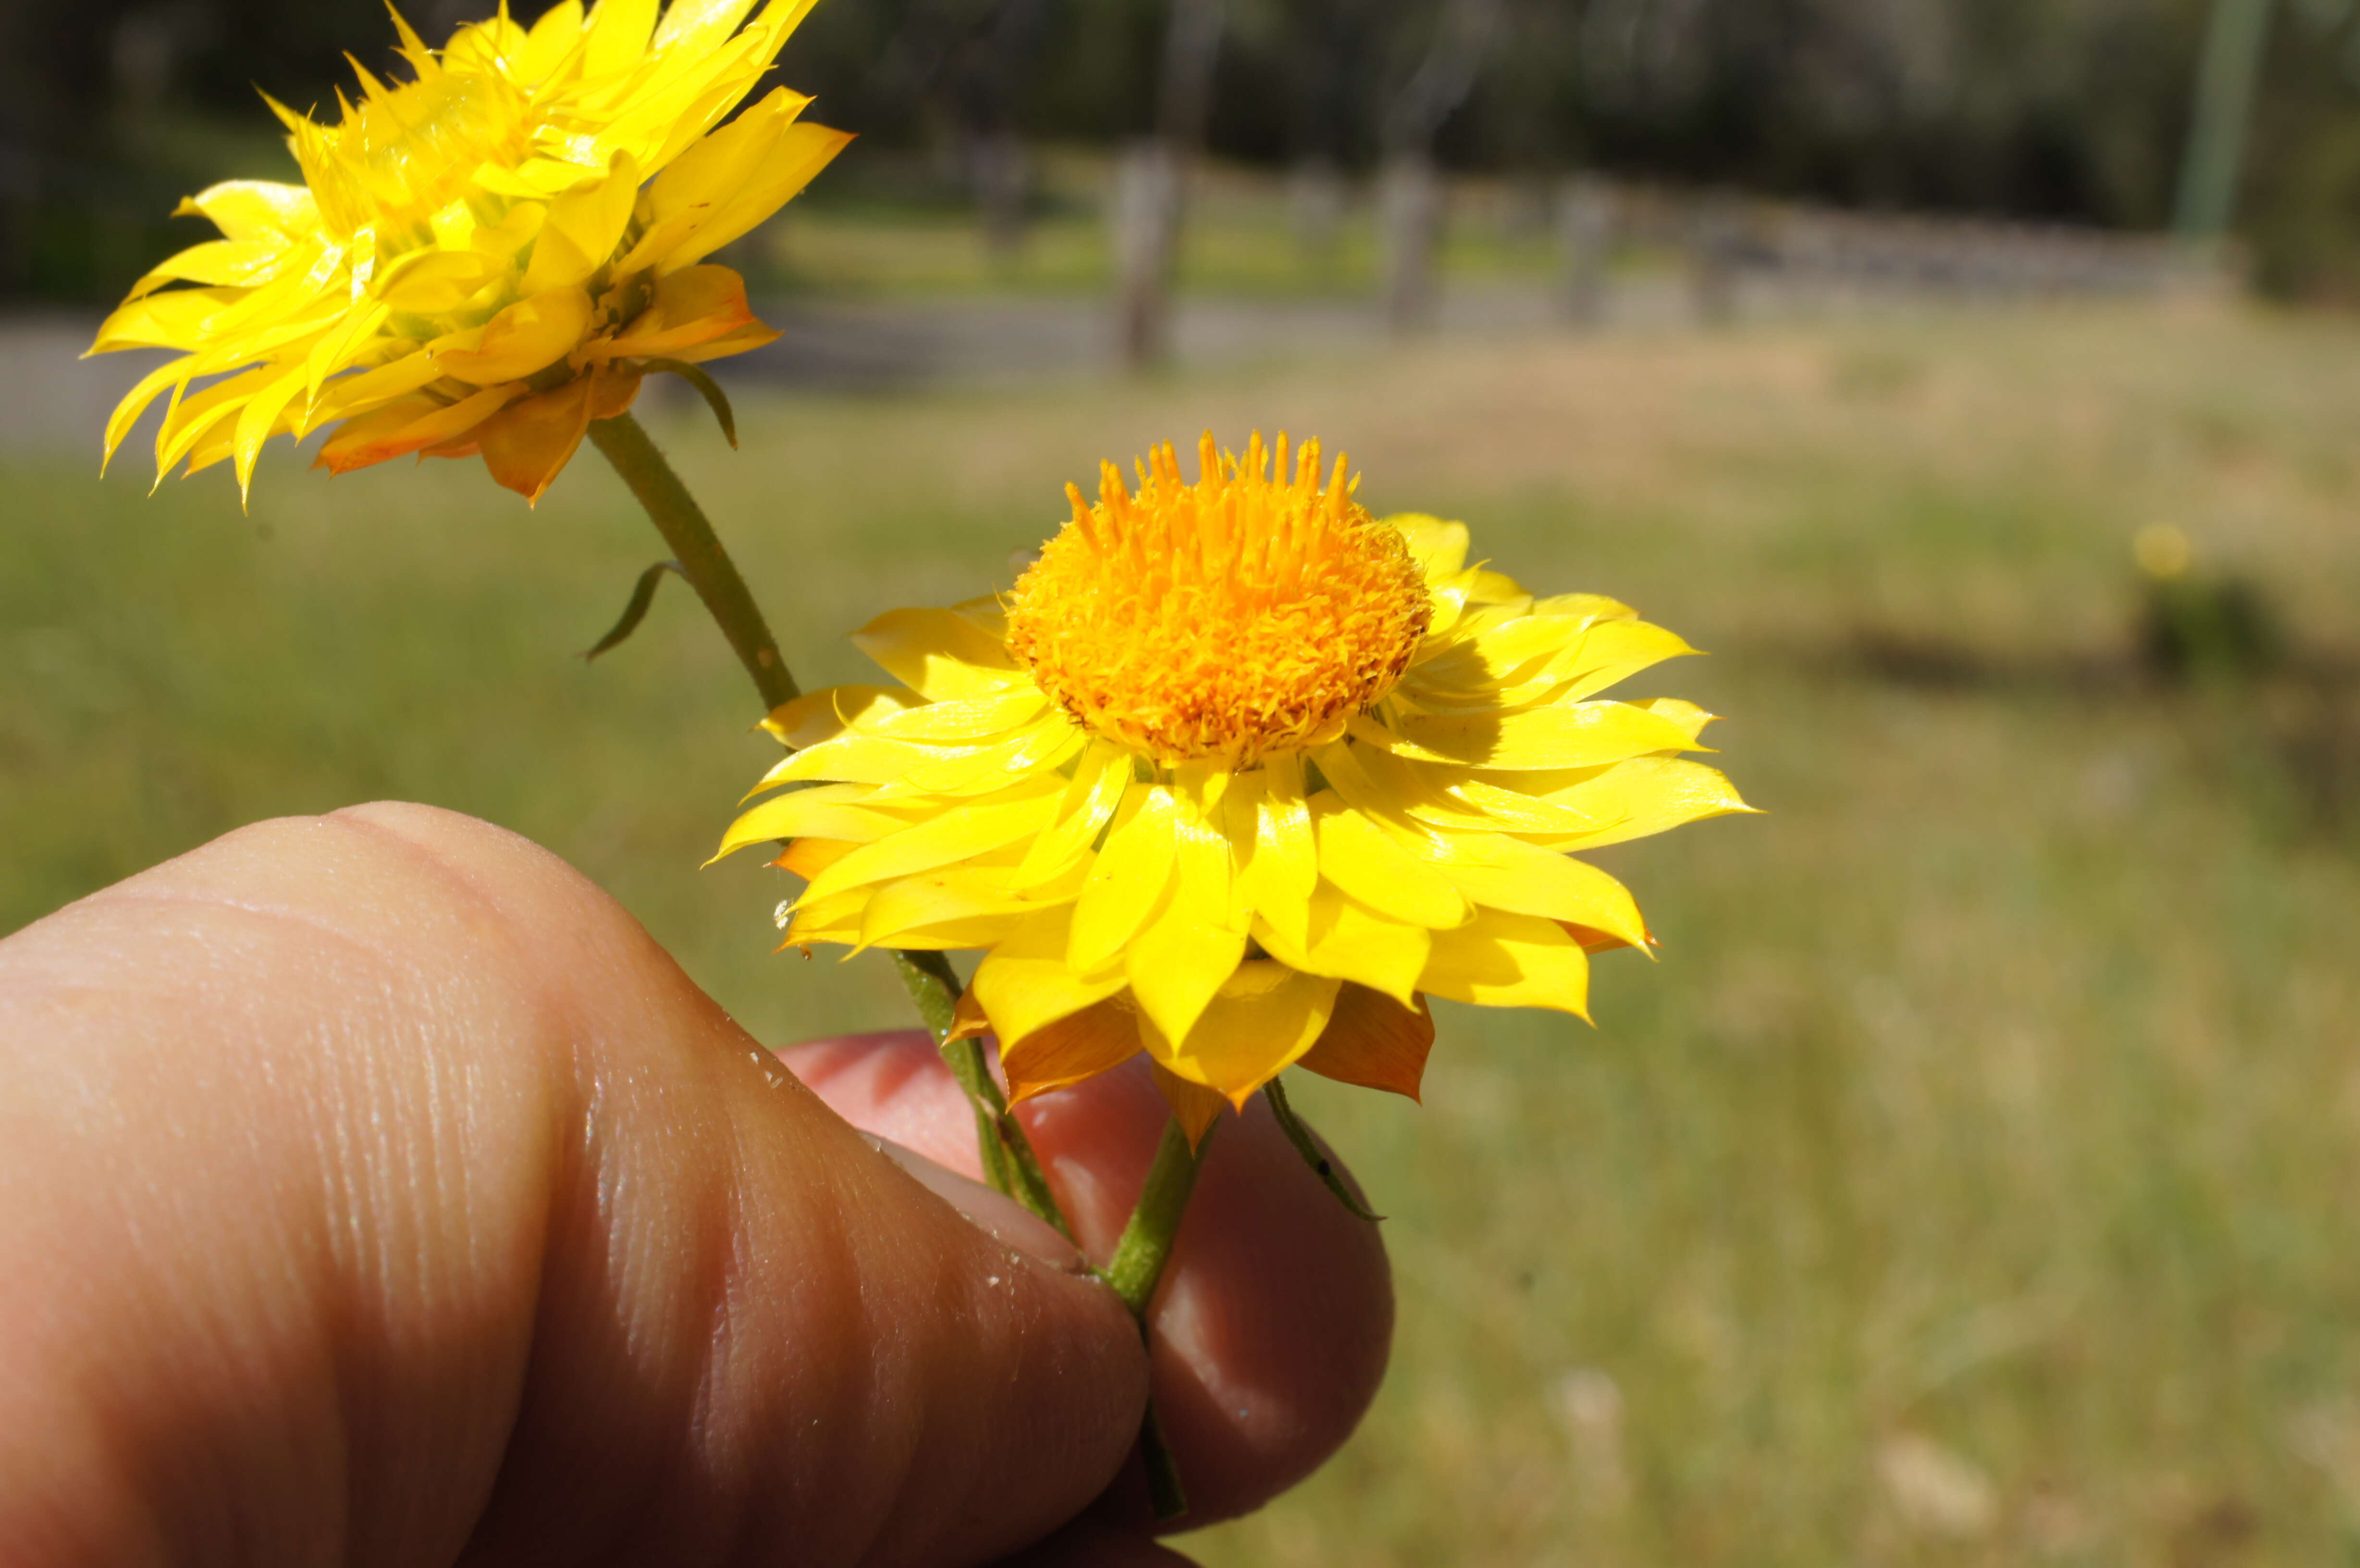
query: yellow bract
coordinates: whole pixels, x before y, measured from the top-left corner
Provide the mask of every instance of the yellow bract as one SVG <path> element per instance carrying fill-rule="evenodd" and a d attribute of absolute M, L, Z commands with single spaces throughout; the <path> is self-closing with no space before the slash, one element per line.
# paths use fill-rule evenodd
<path fill-rule="evenodd" d="M 780 88 L 716 130 L 765 72 L 814 0 L 677 0 L 659 17 L 657 0 L 563 0 L 528 29 L 506 16 L 461 27 L 438 55 L 396 16 L 410 82 L 388 85 L 360 67 L 361 94 L 331 126 L 274 104 L 306 182 L 228 181 L 182 203 L 222 233 L 155 267 L 101 328 L 92 352 L 155 347 L 182 351 L 125 397 L 105 430 L 109 458 L 148 406 L 170 395 L 157 442 L 158 475 L 235 459 L 242 493 L 267 440 L 343 421 L 317 461 L 335 473 L 405 454 L 481 455 L 498 482 L 536 500 L 574 452 L 590 421 L 628 408 L 642 375 L 662 361 L 697 363 L 762 345 L 777 335 L 754 318 L 738 274 L 705 259 L 775 212 L 841 149 L 845 134 L 797 121 L 809 100 Z"/>
<path fill-rule="evenodd" d="M 1433 1033 L 1425 997 L 1586 1013 L 1589 952 L 1651 942 L 1631 896 L 1612 877 L 1566 854 L 1747 809 L 1720 772 L 1688 757 L 1710 714 L 1677 699 L 1622 703 L 1595 693 L 1688 648 L 1619 603 L 1586 593 L 1536 599 L 1506 576 L 1468 563 L 1465 526 L 1419 515 L 1375 520 L 1353 505 L 1343 464 L 1321 489 L 1314 444 L 1290 484 L 1268 477 L 1259 437 L 1240 463 L 1207 439 L 1201 479 L 1186 487 L 1164 448 L 1131 497 L 1109 471 L 1097 508 L 1083 505 L 1008 601 L 890 613 L 855 639 L 899 684 L 819 691 L 777 710 L 766 724 L 792 751 L 754 792 L 776 790 L 733 823 L 720 851 L 786 840 L 779 864 L 809 880 L 787 929 L 787 942 L 986 950 L 962 1006 L 962 1031 L 997 1033 L 1014 1098 L 1065 1086 L 1144 1051 L 1192 1136 L 1289 1065 L 1415 1095 Z"/>

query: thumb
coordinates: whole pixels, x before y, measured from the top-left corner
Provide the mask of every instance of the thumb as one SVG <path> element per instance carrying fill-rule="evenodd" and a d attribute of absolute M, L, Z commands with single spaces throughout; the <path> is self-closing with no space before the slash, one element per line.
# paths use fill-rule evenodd
<path fill-rule="evenodd" d="M 0 943 L 0 1562 L 919 1563 L 978 1562 L 1040 1538 L 1105 1487 L 1135 1435 L 1146 1379 L 1135 1326 L 1051 1231 L 982 1188 L 931 1170 L 925 1184 L 840 1121 L 739 1031 L 609 898 L 542 850 L 481 822 L 421 808 L 379 807 L 251 828 L 80 903 Z"/>

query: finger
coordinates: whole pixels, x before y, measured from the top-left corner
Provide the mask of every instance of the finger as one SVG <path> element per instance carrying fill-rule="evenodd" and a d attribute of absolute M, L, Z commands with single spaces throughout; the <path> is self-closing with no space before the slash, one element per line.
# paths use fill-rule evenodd
<path fill-rule="evenodd" d="M 1087 1519 L 1077 1521 L 1046 1541 L 1001 1562 L 997 1568 L 1193 1568 L 1191 1560 L 1156 1542 L 1136 1530 L 1116 1524 Z"/>
<path fill-rule="evenodd" d="M 1319 1183 L 1258 1099 L 1243 1117 L 1221 1119 L 1152 1312 L 1154 1399 L 1189 1498 L 1188 1526 L 1247 1512 L 1310 1473 L 1342 1443 L 1365 1411 L 1382 1377 L 1393 1319 L 1390 1279 L 1379 1228 L 1353 1216 Z M 1135 1203 L 1168 1111 L 1141 1062 L 1031 1102 L 1018 1111 L 1085 1251 L 1105 1260 Z M 834 1039 L 785 1050 L 781 1058 L 846 1118 L 969 1174 L 979 1173 L 973 1112 L 925 1036 L 913 1032 Z"/>
<path fill-rule="evenodd" d="M 496 828 L 422 808 L 386 807 L 252 828 L 71 908 L 0 943 L 0 1562 L 680 1563 L 974 1563 L 1039 1538 L 1101 1490 L 1134 1436 L 1145 1378 L 1135 1327 L 1050 1234 L 994 1195 L 934 1174 L 972 1222 L 834 1117 L 728 1020 L 610 899 L 550 855 Z"/>

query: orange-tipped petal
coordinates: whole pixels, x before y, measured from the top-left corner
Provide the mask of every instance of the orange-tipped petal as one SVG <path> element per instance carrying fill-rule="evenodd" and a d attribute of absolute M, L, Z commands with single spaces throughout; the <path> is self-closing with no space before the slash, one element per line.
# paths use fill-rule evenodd
<path fill-rule="evenodd" d="M 1009 1083 L 1011 1104 L 1082 1081 L 1116 1067 L 1142 1049 L 1135 1016 L 1120 998 L 1109 998 L 1038 1029 L 1012 1046 L 1003 1047 L 1001 1060 Z"/>
<path fill-rule="evenodd" d="M 487 388 L 453 404 L 422 393 L 406 397 L 342 425 L 322 448 L 314 464 L 338 474 L 400 456 L 470 438 L 472 432 L 527 391 L 522 382 Z"/>
<path fill-rule="evenodd" d="M 1151 1059 L 1151 1071 L 1154 1081 L 1188 1138 L 1192 1150 L 1201 1145 L 1204 1136 L 1229 1103 L 1218 1092 L 1179 1077 Z"/>
<path fill-rule="evenodd" d="M 651 305 L 606 345 L 606 353 L 616 357 L 672 357 L 749 326 L 759 326 L 748 301 L 743 278 L 731 268 L 717 265 L 704 265 L 686 268 L 658 280 Z"/>
<path fill-rule="evenodd" d="M 946 1038 L 945 1043 L 981 1036 L 990 1032 L 991 1026 L 971 985 L 960 996 L 956 1005 L 953 1026 Z M 782 855 L 779 864 L 783 865 L 786 857 Z"/>
<path fill-rule="evenodd" d="M 1296 1065 L 1337 1081 L 1396 1093 L 1418 1102 L 1424 1068 L 1436 1034 L 1431 1012 L 1422 996 L 1415 1011 L 1372 988 L 1348 982 L 1341 986 L 1327 1029 Z"/>
<path fill-rule="evenodd" d="M 475 436 L 487 469 L 499 484 L 536 503 L 577 450 L 588 426 L 595 387 L 591 377 L 577 377 L 558 387 L 519 401 L 484 424 Z"/>

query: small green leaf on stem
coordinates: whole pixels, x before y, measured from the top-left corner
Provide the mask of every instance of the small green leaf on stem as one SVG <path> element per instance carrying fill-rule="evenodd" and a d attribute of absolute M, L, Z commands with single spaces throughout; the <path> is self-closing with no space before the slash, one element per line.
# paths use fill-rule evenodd
<path fill-rule="evenodd" d="M 659 583 L 666 572 L 686 577 L 678 561 L 665 561 L 650 566 L 639 575 L 622 615 L 613 627 L 592 648 L 582 656 L 587 660 L 594 659 L 620 644 L 635 631 L 650 610 Z"/>
<path fill-rule="evenodd" d="M 645 370 L 674 375 L 688 382 L 702 395 L 715 416 L 728 443 L 735 449 L 738 445 L 733 410 L 726 393 L 709 374 L 695 365 L 673 359 L 652 359 L 641 362 Z"/>
<path fill-rule="evenodd" d="M 1323 1153 L 1307 1126 L 1294 1112 L 1280 1080 L 1273 1077 L 1264 1087 L 1264 1093 L 1279 1126 L 1294 1147 L 1335 1197 L 1356 1217 L 1375 1224 L 1384 1217 L 1369 1210 L 1344 1182 L 1330 1160 Z"/>

